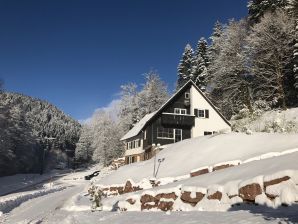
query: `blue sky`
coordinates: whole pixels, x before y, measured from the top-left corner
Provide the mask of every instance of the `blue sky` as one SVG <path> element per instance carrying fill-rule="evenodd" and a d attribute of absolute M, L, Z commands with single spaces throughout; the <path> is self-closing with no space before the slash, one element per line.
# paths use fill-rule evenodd
<path fill-rule="evenodd" d="M 246 16 L 247 12 L 245 0 L 145 0 L 33 0 L 0 0 L 0 78 L 5 81 L 5 90 L 18 92 L 49 101 L 76 119 L 85 119 L 91 116 L 95 109 L 107 106 L 112 100 L 116 99 L 121 84 L 132 82 L 141 83 L 143 79 L 142 75 L 152 69 L 157 70 L 164 81 L 173 89 L 177 74 L 177 66 L 186 43 L 191 43 L 194 47 L 198 39 L 203 36 L 207 38 L 211 35 L 213 24 L 217 21 L 226 22 L 231 18 L 237 19 Z"/>

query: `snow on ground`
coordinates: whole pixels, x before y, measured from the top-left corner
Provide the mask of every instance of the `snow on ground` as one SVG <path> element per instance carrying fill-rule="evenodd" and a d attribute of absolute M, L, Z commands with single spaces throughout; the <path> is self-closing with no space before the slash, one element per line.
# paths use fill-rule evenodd
<path fill-rule="evenodd" d="M 185 140 L 171 145 L 163 150 L 157 155 L 157 159 L 161 158 L 165 158 L 164 162 L 161 162 L 157 178 L 174 177 L 188 175 L 191 171 L 201 167 L 212 166 L 230 161 L 231 162 L 240 160 L 244 162 L 248 162 L 264 158 L 280 155 L 280 153 L 289 150 L 297 151 L 298 145 L 298 134 L 263 133 L 254 133 L 251 135 L 247 135 L 243 133 L 232 133 L 228 134 L 223 134 L 215 136 L 206 136 Z M 127 179 L 131 179 L 135 182 L 139 182 L 144 178 L 150 179 L 152 176 L 154 164 L 154 158 L 147 161 L 132 164 L 122 167 L 112 174 L 97 182 L 97 184 L 107 185 L 116 184 L 124 184 Z"/>
<path fill-rule="evenodd" d="M 84 176 L 100 169 L 101 171 L 97 179 L 103 178 L 103 177 L 111 172 L 110 168 L 103 168 L 100 166 L 96 166 L 89 169 L 82 171 L 70 173 L 50 183 L 47 183 L 41 186 L 41 188 L 31 191 L 28 190 L 20 193 L 11 194 L 0 198 L 0 205 L 2 201 L 7 201 L 8 198 L 13 199 L 9 202 L 13 206 L 9 207 L 10 204 L 5 204 L 8 206 L 3 206 L 3 212 L 10 211 L 1 215 L 0 216 L 0 223 L 9 223 L 13 224 L 18 223 L 47 223 L 47 219 L 50 217 L 55 216 L 56 212 L 61 211 L 61 213 L 73 213 L 91 211 L 91 203 L 87 192 L 91 182 L 84 180 Z M 52 223 L 63 223 L 61 218 Z M 19 196 L 28 197 L 18 203 L 20 201 Z M 31 196 L 33 192 L 36 193 L 35 197 Z M 60 189 L 58 190 L 52 190 L 54 189 Z"/>
<path fill-rule="evenodd" d="M 111 210 L 118 201 L 123 201 L 132 196 L 130 195 L 141 195 L 147 193 L 151 195 L 154 195 L 158 193 L 165 193 L 176 192 L 180 188 L 186 187 L 193 188 L 201 188 L 200 192 L 205 193 L 207 188 L 217 187 L 217 189 L 222 188 L 221 192 L 227 193 L 230 195 L 237 195 L 240 187 L 253 183 L 258 183 L 260 179 L 262 181 L 268 181 L 286 176 L 290 176 L 298 184 L 298 152 L 285 155 L 243 164 L 214 172 L 183 180 L 151 189 L 149 192 L 145 190 L 128 194 L 107 198 L 103 200 L 104 208 L 106 210 Z M 210 206 L 206 203 L 202 203 L 196 208 L 184 208 L 187 210 L 219 210 L 224 211 L 232 207 L 229 203 L 234 201 L 229 201 L 227 205 L 226 204 L 222 206 L 219 204 Z M 133 210 L 140 210 L 139 206 L 137 205 L 131 208 Z M 297 192 L 294 192 L 293 198 L 297 196 Z"/>
<path fill-rule="evenodd" d="M 10 190 L 14 191 L 18 190 L 19 192 L 10 194 L 0 197 L 0 209 L 1 213 L 5 213 L 9 212 L 23 203 L 29 200 L 60 191 L 64 191 L 66 189 L 71 188 L 75 186 L 80 185 L 84 186 L 82 193 L 69 198 L 69 202 L 66 209 L 73 210 L 85 210 L 88 205 L 90 210 L 90 202 L 88 198 L 83 196 L 86 195 L 91 182 L 84 180 L 84 176 L 92 173 L 96 170 L 100 170 L 102 171 L 98 177 L 99 178 L 105 176 L 111 172 L 109 168 L 104 168 L 98 165 L 82 171 L 76 172 L 72 172 L 67 174 L 61 175 L 61 171 L 56 175 L 52 172 L 48 174 L 42 175 L 30 174 L 22 175 L 20 174 L 12 176 L 0 178 L 2 185 L 8 184 L 12 189 Z M 8 191 L 6 186 L 2 186 L 3 192 Z M 82 201 L 84 202 L 82 205 Z"/>
<path fill-rule="evenodd" d="M 274 110 L 268 111 L 256 117 L 247 117 L 237 120 L 232 120 L 231 122 L 234 128 L 241 131 L 241 130 L 244 131 L 248 129 L 253 131 L 256 132 L 281 132 L 294 133 L 298 133 L 298 108 L 290 108 L 292 109 L 282 110 Z"/>
<path fill-rule="evenodd" d="M 274 210 L 264 207 L 258 206 L 251 209 L 238 207 L 239 208 L 229 212 L 151 212 L 78 212 L 69 213 L 59 210 L 52 216 L 47 219 L 42 220 L 42 223 L 60 224 L 88 224 L 92 223 L 105 224 L 138 224 L 142 223 L 151 224 L 193 224 L 230 224 L 234 223 L 243 224 L 283 224 L 298 223 L 297 207 L 281 208 Z M 22 223 L 28 223 L 27 221 Z"/>
<path fill-rule="evenodd" d="M 43 174 L 44 175 L 36 174 L 18 174 L 10 176 L 0 177 L 0 196 L 1 196 L 14 192 L 18 191 L 24 188 L 38 184 L 48 180 L 50 181 L 53 177 L 58 177 L 63 176 L 66 171 L 53 170 L 52 172 Z"/>

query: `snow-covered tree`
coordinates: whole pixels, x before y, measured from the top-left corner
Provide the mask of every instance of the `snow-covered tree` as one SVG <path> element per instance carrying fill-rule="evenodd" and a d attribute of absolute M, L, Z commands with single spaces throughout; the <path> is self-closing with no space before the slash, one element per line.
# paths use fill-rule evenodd
<path fill-rule="evenodd" d="M 142 89 L 138 92 L 136 84 L 129 84 L 121 86 L 120 100 L 119 121 L 124 131 L 128 131 L 130 129 L 141 119 L 147 114 L 152 112 L 158 109 L 168 98 L 168 94 L 167 87 L 164 82 L 160 79 L 159 75 L 155 71 L 151 71 L 145 74 L 145 82 Z"/>
<path fill-rule="evenodd" d="M 211 96 L 221 96 L 214 100 L 221 109 L 224 114 L 229 117 L 236 113 L 245 106 L 252 112 L 251 91 L 251 78 L 248 72 L 247 65 L 247 61 L 245 53 L 245 39 L 247 35 L 247 23 L 244 19 L 238 22 L 234 21 L 230 21 L 224 32 L 220 38 L 220 51 L 215 61 L 210 65 L 212 72 L 211 81 L 212 91 Z"/>
<path fill-rule="evenodd" d="M 1 158 L 6 161 L 5 164 L 0 162 L 0 175 L 14 174 L 18 172 L 37 172 L 41 166 L 41 161 L 48 162 L 48 158 L 47 156 L 49 151 L 70 151 L 75 149 L 75 145 L 78 139 L 80 130 L 80 124 L 66 115 L 57 108 L 47 102 L 30 97 L 15 93 L 10 93 L 3 91 L 0 95 L 0 158 L 2 153 L 7 154 Z M 8 161 L 13 158 L 13 162 Z M 52 139 L 51 142 L 47 139 Z M 45 161 L 43 159 L 45 154 Z"/>
<path fill-rule="evenodd" d="M 78 143 L 76 144 L 75 155 L 76 162 L 79 164 L 91 162 L 92 157 L 93 153 L 94 150 L 92 146 L 93 136 L 92 129 L 89 124 L 85 124 L 82 129 L 81 132 L 81 134 Z"/>
<path fill-rule="evenodd" d="M 269 102 L 273 102 L 273 106 L 278 106 L 283 108 L 287 108 L 287 95 L 294 84 L 286 80 L 292 80 L 288 76 L 293 75 L 289 66 L 292 58 L 293 47 L 291 43 L 294 38 L 294 19 L 288 16 L 284 11 L 279 10 L 274 13 L 266 13 L 260 22 L 253 27 L 251 33 L 247 39 L 250 53 L 252 73 L 253 73 L 255 81 L 254 90 L 254 94 L 255 98 Z"/>
<path fill-rule="evenodd" d="M 209 60 L 209 53 L 208 44 L 205 38 L 202 37 L 198 42 L 194 57 L 193 56 L 192 71 L 192 79 L 201 90 L 205 92 L 207 84 L 208 76 L 208 68 L 210 63 Z"/>
<path fill-rule="evenodd" d="M 203 59 L 206 67 L 208 67 L 210 63 L 209 58 L 210 57 L 209 53 L 209 49 L 207 41 L 203 36 L 198 42 L 197 45 L 195 54 L 196 56 L 200 55 Z"/>
<path fill-rule="evenodd" d="M 298 92 L 298 2 L 297 0 L 288 0 L 289 5 L 288 6 L 288 11 L 290 16 L 294 17 L 295 21 L 295 33 L 294 38 L 295 38 L 294 42 L 293 59 L 293 69 L 295 82 L 294 85 L 296 89 L 296 92 Z M 296 98 L 298 98 L 298 93 L 296 94 Z"/>
<path fill-rule="evenodd" d="M 92 156 L 93 161 L 101 163 L 105 166 L 109 165 L 113 159 L 121 157 L 123 154 L 123 146 L 120 140 L 124 133 L 121 128 L 118 122 L 114 121 L 111 117 L 110 114 L 105 111 L 97 111 L 93 116 L 91 120 L 91 124 L 93 131 L 93 136 L 92 147 L 94 148 L 94 152 Z"/>
<path fill-rule="evenodd" d="M 183 86 L 188 80 L 193 78 L 193 73 L 192 75 L 193 69 L 193 62 L 194 52 L 190 44 L 187 44 L 182 55 L 182 57 L 178 66 L 178 75 L 177 86 L 177 90 Z"/>
<path fill-rule="evenodd" d="M 259 22 L 263 16 L 266 12 L 273 12 L 279 8 L 281 8 L 285 9 L 288 5 L 288 0 L 252 0 L 248 2 L 249 20 L 254 23 Z"/>
<path fill-rule="evenodd" d="M 222 38 L 221 38 L 223 34 L 223 26 L 218 20 L 213 27 L 213 32 L 209 39 L 211 40 L 211 43 L 209 49 L 209 58 L 211 64 L 215 59 L 216 61 L 217 56 L 219 55 L 221 43 Z"/>
<path fill-rule="evenodd" d="M 143 86 L 142 90 L 138 93 L 139 99 L 139 105 L 138 105 L 141 118 L 145 116 L 147 114 L 155 111 L 160 108 L 161 105 L 164 104 L 169 97 L 167 87 L 165 83 L 161 80 L 158 74 L 154 71 L 150 71 L 149 73 L 145 74 L 145 83 Z"/>
<path fill-rule="evenodd" d="M 127 131 L 131 129 L 137 121 L 138 122 L 141 118 L 139 115 L 139 106 L 138 108 L 139 100 L 137 88 L 137 85 L 133 83 L 128 83 L 130 84 L 123 85 L 121 86 L 120 99 L 119 112 L 118 117 L 119 115 L 120 122 L 124 130 Z"/>
<path fill-rule="evenodd" d="M 204 58 L 199 54 L 195 56 L 193 60 L 192 75 L 193 73 L 192 79 L 197 86 L 203 91 L 205 91 L 206 90 L 208 74 L 208 71 Z"/>

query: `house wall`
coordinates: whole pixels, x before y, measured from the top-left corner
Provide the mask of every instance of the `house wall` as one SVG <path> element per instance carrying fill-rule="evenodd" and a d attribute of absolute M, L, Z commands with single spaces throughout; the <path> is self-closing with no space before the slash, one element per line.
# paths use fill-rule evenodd
<path fill-rule="evenodd" d="M 196 117 L 195 120 L 195 125 L 192 129 L 191 131 L 191 135 L 192 137 L 203 136 L 205 131 L 210 132 L 224 130 L 231 131 L 231 128 L 209 103 L 197 90 L 194 86 L 191 86 L 190 92 L 191 104 L 190 111 L 191 109 L 191 114 L 194 115 L 194 109 L 200 109 L 209 110 L 209 118 L 200 118 Z"/>
<path fill-rule="evenodd" d="M 157 138 L 157 128 L 161 127 L 168 128 L 182 129 L 182 140 L 186 139 L 191 138 L 191 128 L 189 127 L 179 127 L 175 126 L 163 125 L 161 123 L 161 114 L 165 112 L 166 113 L 174 113 L 174 108 L 178 108 L 185 109 L 187 110 L 187 114 L 190 114 L 190 106 L 186 106 L 184 100 L 185 102 L 185 92 L 190 92 L 190 88 L 189 88 L 184 91 L 175 97 L 174 102 L 173 102 L 163 109 L 155 119 L 151 121 L 149 125 L 145 128 L 146 132 L 146 140 L 144 140 L 143 147 L 144 149 L 149 148 L 154 144 L 158 144 L 163 145 L 170 144 L 174 143 L 174 139 L 161 139 Z"/>
<path fill-rule="evenodd" d="M 140 134 L 132 138 L 128 139 L 124 142 L 125 152 L 125 161 L 127 165 L 128 157 L 133 156 L 134 156 L 134 162 L 144 161 L 143 160 L 143 152 L 144 154 L 143 145 L 144 144 L 143 137 L 143 133 L 140 133 Z M 128 142 L 132 141 L 140 139 L 141 141 L 141 142 L 140 146 L 136 148 L 128 149 L 126 147 Z"/>

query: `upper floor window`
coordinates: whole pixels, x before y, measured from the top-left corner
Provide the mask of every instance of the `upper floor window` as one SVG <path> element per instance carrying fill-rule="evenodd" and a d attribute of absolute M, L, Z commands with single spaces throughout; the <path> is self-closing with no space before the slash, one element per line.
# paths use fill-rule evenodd
<path fill-rule="evenodd" d="M 198 109 L 194 109 L 194 114 L 196 117 L 203 118 L 209 118 L 209 110 Z"/>
<path fill-rule="evenodd" d="M 190 99 L 190 94 L 191 93 L 187 92 L 185 94 L 185 99 Z"/>
<path fill-rule="evenodd" d="M 157 128 L 157 138 L 166 139 L 173 139 L 174 137 L 174 129 L 169 128 L 165 128 L 159 127 L 161 128 Z"/>
<path fill-rule="evenodd" d="M 186 109 L 178 108 L 174 108 L 174 113 L 177 114 L 187 114 L 187 110 Z"/>
<path fill-rule="evenodd" d="M 198 117 L 200 117 L 204 118 L 205 116 L 205 110 L 198 110 Z"/>

